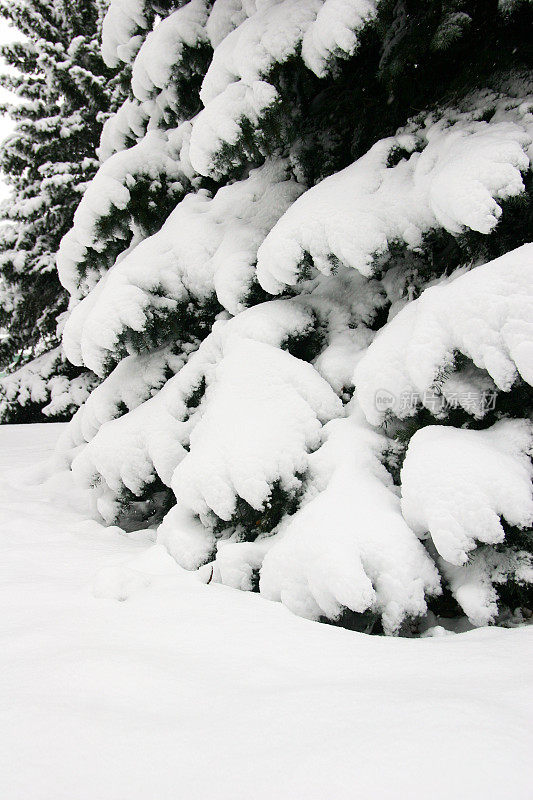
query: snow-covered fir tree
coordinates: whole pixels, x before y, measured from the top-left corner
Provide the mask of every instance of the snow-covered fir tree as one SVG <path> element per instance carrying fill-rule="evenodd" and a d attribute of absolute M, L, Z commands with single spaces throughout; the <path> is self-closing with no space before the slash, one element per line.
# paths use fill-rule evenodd
<path fill-rule="evenodd" d="M 96 173 L 99 163 L 95 152 L 105 120 L 122 99 L 121 72 L 106 66 L 100 52 L 100 33 L 107 3 L 100 0 L 6 0 L 0 6 L 0 14 L 25 36 L 24 40 L 4 45 L 1 50 L 3 58 L 14 69 L 0 77 L 1 83 L 17 95 L 19 103 L 2 108 L 17 122 L 14 132 L 0 148 L 0 167 L 12 189 L 0 212 L 0 368 L 8 372 L 44 352 L 49 354 L 21 373 L 0 382 L 0 420 L 18 421 L 40 418 L 42 406 L 48 404 L 46 413 L 63 416 L 80 404 L 89 392 L 80 393 L 80 368 L 74 368 L 57 350 L 56 318 L 67 308 L 68 296 L 58 280 L 55 259 L 61 239 L 71 226 L 74 212 L 86 186 Z M 73 382 L 73 393 L 68 403 L 51 403 L 60 383 L 64 392 L 65 380 Z M 82 381 L 88 388 L 96 382 L 86 374 Z"/>
<path fill-rule="evenodd" d="M 157 537 L 181 565 L 203 578 L 281 601 L 297 614 L 375 632 L 413 634 L 447 616 L 477 625 L 499 622 L 531 606 L 533 501 L 532 497 L 533 269 L 531 182 L 533 103 L 530 56 L 531 3 L 518 0 L 196 0 L 169 2 L 112 0 L 103 25 L 103 55 L 109 68 L 131 64 L 131 94 L 104 127 L 98 152 L 103 163 L 88 186 L 58 253 L 59 278 L 71 297 L 62 343 L 72 364 L 92 370 L 103 380 L 70 422 L 57 448 L 57 464 L 72 471 L 105 521 L 132 527 L 157 526 Z"/>

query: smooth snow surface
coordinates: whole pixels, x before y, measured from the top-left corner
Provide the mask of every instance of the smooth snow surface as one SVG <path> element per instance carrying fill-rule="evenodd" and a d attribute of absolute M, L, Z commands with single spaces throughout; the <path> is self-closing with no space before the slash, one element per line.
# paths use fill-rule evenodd
<path fill-rule="evenodd" d="M 412 640 L 371 637 L 297 618 L 281 605 L 216 584 L 206 586 L 184 571 L 142 532 L 126 536 L 59 507 L 59 498 L 69 494 L 66 484 L 56 488 L 56 501 L 46 500 L 48 489 L 22 486 L 15 469 L 35 466 L 51 451 L 62 425 L 0 426 L 0 563 L 2 592 L 0 694 L 0 797 L 4 800 L 198 800 L 407 800 L 529 800 L 532 792 L 527 768 L 533 743 L 530 729 L 533 689 L 531 667 L 533 629 L 480 629 L 469 633 Z"/>

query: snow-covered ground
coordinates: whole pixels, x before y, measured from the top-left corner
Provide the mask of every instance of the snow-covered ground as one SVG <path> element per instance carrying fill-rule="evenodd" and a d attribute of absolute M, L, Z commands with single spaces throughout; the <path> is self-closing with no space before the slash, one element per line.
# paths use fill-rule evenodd
<path fill-rule="evenodd" d="M 297 618 L 280 605 L 218 585 L 205 585 L 180 569 L 144 535 L 122 536 L 116 528 L 105 529 L 48 500 L 43 488 L 22 486 L 15 470 L 34 466 L 49 453 L 61 425 L 1 426 L 0 431 L 0 797 L 4 800 L 307 800 L 445 800 L 531 800 L 531 735 L 533 629 L 482 629 L 464 634 L 414 640 L 371 637 Z"/>

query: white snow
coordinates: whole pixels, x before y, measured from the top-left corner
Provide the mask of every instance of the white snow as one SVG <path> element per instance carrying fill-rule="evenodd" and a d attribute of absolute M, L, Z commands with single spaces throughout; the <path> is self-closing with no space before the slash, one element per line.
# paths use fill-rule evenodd
<path fill-rule="evenodd" d="M 216 176 L 220 168 L 216 156 L 224 145 L 234 146 L 240 139 L 244 120 L 257 130 L 263 117 L 280 99 L 275 87 L 267 81 L 274 67 L 301 53 L 305 65 L 322 78 L 333 66 L 336 59 L 349 57 L 357 49 L 360 32 L 376 16 L 377 0 L 244 0 L 217 0 L 211 9 L 205 0 L 190 0 L 162 19 L 146 34 L 148 23 L 144 0 L 112 0 L 104 21 L 102 53 L 109 66 L 132 61 L 132 92 L 139 102 L 138 106 L 129 100 L 107 124 L 102 136 L 100 151 L 102 157 L 122 148 L 125 141 L 149 120 L 149 127 L 158 127 L 169 111 L 179 112 L 180 103 L 174 78 L 180 64 L 188 59 L 187 50 L 210 43 L 214 48 L 213 56 L 202 85 L 200 96 L 205 107 L 194 122 L 192 161 L 199 174 Z"/>
<path fill-rule="evenodd" d="M 176 193 L 185 191 L 192 176 L 190 165 L 186 158 L 182 159 L 183 143 L 188 136 L 190 126 L 184 125 L 170 132 L 151 131 L 136 145 L 113 155 L 101 166 L 89 185 L 74 215 L 73 226 L 62 239 L 57 257 L 57 264 L 60 280 L 72 296 L 78 298 L 85 295 L 94 287 L 101 276 L 102 270 L 96 265 L 87 264 L 84 274 L 80 274 L 79 267 L 88 257 L 89 250 L 103 252 L 111 240 L 124 235 L 121 230 L 110 229 L 106 236 L 99 229 L 103 219 L 109 221 L 117 210 L 123 211 L 127 209 L 131 199 L 131 188 L 143 177 L 155 181 L 163 176 L 169 182 Z M 124 241 L 124 250 L 128 245 L 128 241 Z"/>
<path fill-rule="evenodd" d="M 258 252 L 258 279 L 264 289 L 274 294 L 281 292 L 286 284 L 296 284 L 305 254 L 309 255 L 317 269 L 329 275 L 332 264 L 341 263 L 369 276 L 390 258 L 389 247 L 395 242 L 415 251 L 423 246 L 423 235 L 433 229 L 443 228 L 454 235 L 468 229 L 487 234 L 496 226 L 503 210 L 498 202 L 525 191 L 522 175 L 530 166 L 529 149 L 533 139 L 533 116 L 529 110 L 531 103 L 508 100 L 508 116 L 504 122 L 497 115 L 489 122 L 480 121 L 474 112 L 450 112 L 436 120 L 430 117 L 393 137 L 379 141 L 363 156 L 351 165 L 308 190 L 290 207 L 266 238 Z M 389 159 L 400 147 L 406 156 L 393 166 L 389 166 Z M 494 102 L 503 106 L 504 100 L 494 98 Z"/>
<path fill-rule="evenodd" d="M 530 420 L 503 419 L 486 430 L 457 429 L 449 426 L 427 426 L 417 431 L 411 439 L 401 473 L 402 489 L 402 513 L 409 526 L 422 538 L 430 537 L 435 550 L 440 556 L 437 560 L 440 569 L 449 582 L 452 593 L 473 624 L 481 626 L 492 621 L 497 613 L 497 585 L 512 579 L 520 584 L 533 583 L 533 559 L 528 551 L 507 544 L 502 519 L 519 530 L 533 527 L 533 504 L 532 479 L 533 429 Z M 498 549 L 482 545 L 499 544 Z"/>
<path fill-rule="evenodd" d="M 213 48 L 217 47 L 220 43 L 228 34 L 242 23 L 251 13 L 255 13 L 256 7 L 254 0 L 215 0 L 206 25 L 207 32 Z"/>
<path fill-rule="evenodd" d="M 206 396 L 206 409 L 190 436 L 190 451 L 178 466 L 173 476 L 172 485 L 176 496 L 204 521 L 210 509 L 222 520 L 229 520 L 234 512 L 237 498 L 241 498 L 254 508 L 260 510 L 268 498 L 273 482 L 280 480 L 282 489 L 291 492 L 299 488 L 298 473 L 305 474 L 308 463 L 308 453 L 319 446 L 322 423 L 342 413 L 342 405 L 329 386 L 311 365 L 267 344 L 249 339 L 227 339 L 223 358 L 216 370 L 215 379 Z"/>
<path fill-rule="evenodd" d="M 361 31 L 376 16 L 377 0 L 266 0 L 216 0 L 205 28 L 214 48 L 213 57 L 203 81 L 200 96 L 205 107 L 194 122 L 191 157 L 194 166 L 201 174 L 217 176 L 220 169 L 216 156 L 224 145 L 235 145 L 240 138 L 244 121 L 257 131 L 264 113 L 280 101 L 277 90 L 269 81 L 273 68 L 301 55 L 306 66 L 321 78 L 328 73 L 337 58 L 347 58 L 355 52 Z"/>
<path fill-rule="evenodd" d="M 175 355 L 171 346 L 166 346 L 152 352 L 129 356 L 123 359 L 103 382 L 93 390 L 81 408 L 75 414 L 58 441 L 57 450 L 58 462 L 70 466 L 77 449 L 93 438 L 103 424 L 120 415 L 124 407 L 129 411 L 133 410 L 157 392 L 171 375 L 176 373 L 185 363 L 186 353 Z"/>
<path fill-rule="evenodd" d="M 330 69 L 335 59 L 340 57 L 347 58 L 353 55 L 359 45 L 359 35 L 369 22 L 373 21 L 376 17 L 379 0 L 326 0 L 318 11 L 316 19 L 305 32 L 302 42 L 302 58 L 307 67 L 320 77 L 324 77 Z"/>
<path fill-rule="evenodd" d="M 102 55 L 108 67 L 117 67 L 121 61 L 128 63 L 133 59 L 142 41 L 141 31 L 145 30 L 148 24 L 145 13 L 145 0 L 111 0 L 103 22 L 102 35 Z"/>
<path fill-rule="evenodd" d="M 88 364 L 93 371 L 100 373 L 108 355 L 114 352 L 119 336 L 129 329 L 141 331 L 152 312 L 171 314 L 179 304 L 189 300 L 204 301 L 215 295 L 220 303 L 233 314 L 244 309 L 243 301 L 252 283 L 258 246 L 279 217 L 303 190 L 289 175 L 287 161 L 270 159 L 261 168 L 251 171 L 247 179 L 221 188 L 212 199 L 205 189 L 186 196 L 169 216 L 159 232 L 144 240 L 102 277 L 94 291 L 74 308 L 65 328 L 64 337 L 65 347 L 71 362 Z"/>
<path fill-rule="evenodd" d="M 131 89 L 135 97 L 143 103 L 154 101 L 161 111 L 171 107 L 178 111 L 179 99 L 173 86 L 173 80 L 181 66 L 183 59 L 188 57 L 187 50 L 208 42 L 205 27 L 207 20 L 209 3 L 204 0 L 191 0 L 166 17 L 148 34 L 135 59 L 132 69 Z"/>
<path fill-rule="evenodd" d="M 526 244 L 488 263 L 425 290 L 419 298 L 406 305 L 376 337 L 356 367 L 355 382 L 358 398 L 368 420 L 373 424 L 380 424 L 388 411 L 401 418 L 413 415 L 420 402 L 434 410 L 434 392 L 446 371 L 452 371 L 456 352 L 464 354 L 476 367 L 489 375 L 500 390 L 509 391 L 519 375 L 533 386 L 533 244 Z M 475 406 L 480 389 L 487 385 L 476 379 L 467 382 L 468 375 L 464 375 L 464 384 L 469 383 Z M 378 403 L 381 395 L 385 405 Z"/>
<path fill-rule="evenodd" d="M 216 48 L 203 82 L 200 97 L 205 106 L 221 94 L 234 82 L 242 81 L 250 87 L 254 82 L 267 78 L 275 64 L 284 63 L 295 51 L 309 25 L 315 20 L 318 11 L 322 4 L 322 0 L 284 0 L 277 2 L 271 0 L 261 5 L 254 15 L 243 21 L 235 30 L 228 34 Z"/>
<path fill-rule="evenodd" d="M 232 167 L 241 164 L 238 152 L 234 158 L 228 157 L 219 163 L 217 157 L 222 147 L 227 145 L 237 148 L 241 141 L 243 120 L 247 120 L 257 132 L 257 143 L 260 142 L 260 123 L 276 106 L 280 101 L 280 97 L 276 89 L 269 82 L 258 80 L 249 85 L 241 81 L 230 84 L 223 93 L 215 97 L 194 119 L 190 145 L 190 157 L 193 167 L 199 174 L 218 178 Z"/>
<path fill-rule="evenodd" d="M 531 670 L 533 630 L 488 628 L 446 637 L 442 628 L 430 628 L 427 638 L 415 640 L 372 637 L 294 617 L 281 605 L 210 582 L 207 586 L 179 568 L 160 546 L 153 547 L 149 531 L 127 536 L 115 528 L 106 529 L 59 505 L 59 493 L 51 501 L 49 488 L 22 487 L 14 468 L 35 466 L 49 452 L 62 426 L 0 426 L 0 564 L 2 597 L 0 695 L 0 795 L 7 800 L 175 800 L 176 796 L 196 800 L 296 800 L 354 800 L 361 797 L 376 800 L 451 800 L 529 800 L 533 681 Z"/>
<path fill-rule="evenodd" d="M 281 601 L 297 614 L 313 619 L 324 615 L 331 619 L 337 618 L 345 608 L 361 613 L 370 609 L 382 614 L 384 629 L 387 633 L 396 632 L 406 615 L 418 616 L 427 612 L 424 591 L 431 595 L 440 594 L 440 580 L 435 566 L 402 517 L 398 498 L 394 492 L 391 477 L 378 458 L 389 442 L 365 424 L 355 404 L 347 418 L 330 422 L 323 430 L 324 445 L 309 457 L 311 484 L 299 510 L 283 524 L 264 560 L 260 575 L 260 590 L 267 598 Z"/>
<path fill-rule="evenodd" d="M 520 585 L 533 584 L 533 559 L 528 551 L 509 548 L 499 550 L 489 547 L 479 547 L 464 566 L 456 566 L 438 558 L 438 566 L 449 585 L 452 594 L 473 625 L 480 626 L 491 624 L 498 613 L 498 585 L 513 581 Z"/>
<path fill-rule="evenodd" d="M 116 152 L 124 150 L 134 142 L 142 139 L 145 134 L 148 121 L 148 113 L 138 101 L 128 98 L 111 117 L 107 119 L 103 127 L 97 152 L 100 162 L 104 162 Z"/>
<path fill-rule="evenodd" d="M 530 458 L 533 453 L 533 426 L 527 420 L 501 420 L 491 427 L 482 431 L 459 429 L 449 426 L 427 426 L 417 431 L 410 441 L 401 476 L 402 484 L 402 513 L 412 529 L 422 537 L 429 533 L 438 552 L 445 560 L 455 565 L 467 563 L 469 551 L 476 547 L 476 541 L 491 544 L 502 543 L 505 537 L 500 518 L 519 528 L 533 527 L 532 467 Z"/>
<path fill-rule="evenodd" d="M 288 336 L 306 333 L 314 323 L 312 311 L 300 301 L 278 300 L 252 307 L 230 320 L 217 320 L 211 332 L 181 370 L 169 380 L 158 394 L 127 414 L 102 425 L 94 437 L 73 459 L 72 468 L 77 482 L 88 490 L 94 485 L 99 509 L 105 519 L 113 520 L 115 511 L 112 500 L 124 486 L 137 495 L 157 475 L 170 487 L 175 469 L 185 457 L 198 464 L 193 449 L 187 455 L 191 431 L 213 403 L 213 398 L 232 390 L 230 385 L 218 387 L 230 365 L 241 374 L 239 385 L 249 382 L 240 400 L 247 406 L 247 419 L 236 417 L 233 424 L 234 446 L 255 459 L 254 469 L 262 474 L 263 484 L 274 468 L 290 483 L 290 460 L 285 458 L 283 435 L 270 442 L 270 458 L 266 464 L 262 463 L 260 450 L 269 434 L 267 425 L 261 426 L 254 416 L 259 411 L 277 423 L 275 413 L 279 411 L 279 403 L 268 388 L 269 380 L 291 405 L 282 415 L 279 422 L 286 429 L 290 412 L 300 413 L 303 429 L 294 431 L 290 441 L 300 441 L 299 460 L 305 460 L 307 446 L 317 439 L 319 420 L 324 421 L 340 413 L 341 403 L 328 385 L 310 365 L 278 349 Z M 207 446 L 219 451 L 218 460 L 225 457 L 220 443 L 225 436 L 232 435 L 225 423 L 216 427 L 215 437 L 210 444 L 208 437 L 200 463 L 217 484 L 233 494 L 235 485 L 227 455 L 224 477 L 213 475 L 213 464 L 209 472 L 211 453 L 204 452 Z M 241 348 L 253 348 L 254 343 L 262 343 L 259 361 L 241 362 L 234 354 Z M 193 392 L 200 386 L 203 379 L 207 385 L 205 401 L 189 413 L 187 402 Z M 247 441 L 247 433 L 258 424 L 257 437 Z M 197 473 L 198 486 L 210 482 Z M 248 460 L 246 465 L 236 465 L 237 470 L 252 466 Z M 263 389 L 267 392 L 263 401 L 260 394 Z M 72 436 L 77 437 L 76 422 Z M 276 363 L 282 372 L 278 377 Z"/>
<path fill-rule="evenodd" d="M 68 378 L 60 372 L 65 360 L 60 348 L 58 347 L 34 359 L 24 366 L 0 379 L 0 419 L 10 403 L 15 402 L 23 407 L 29 404 L 42 404 L 42 414 L 52 417 L 61 415 L 73 408 L 78 408 L 86 401 L 97 382 L 95 376 L 86 372 L 74 378 Z"/>

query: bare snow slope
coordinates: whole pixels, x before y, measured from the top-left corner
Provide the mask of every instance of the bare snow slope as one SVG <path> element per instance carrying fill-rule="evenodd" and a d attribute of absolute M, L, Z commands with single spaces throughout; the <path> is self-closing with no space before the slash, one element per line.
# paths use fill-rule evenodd
<path fill-rule="evenodd" d="M 0 797 L 4 800 L 304 800 L 456 800 L 531 800 L 528 762 L 533 742 L 531 733 L 533 629 L 482 629 L 466 634 L 414 640 L 369 637 L 297 618 L 280 605 L 218 585 L 204 585 L 180 569 L 142 534 L 134 539 L 102 527 L 47 500 L 44 489 L 23 486 L 12 467 L 33 466 L 50 451 L 61 425 L 0 426 Z"/>

